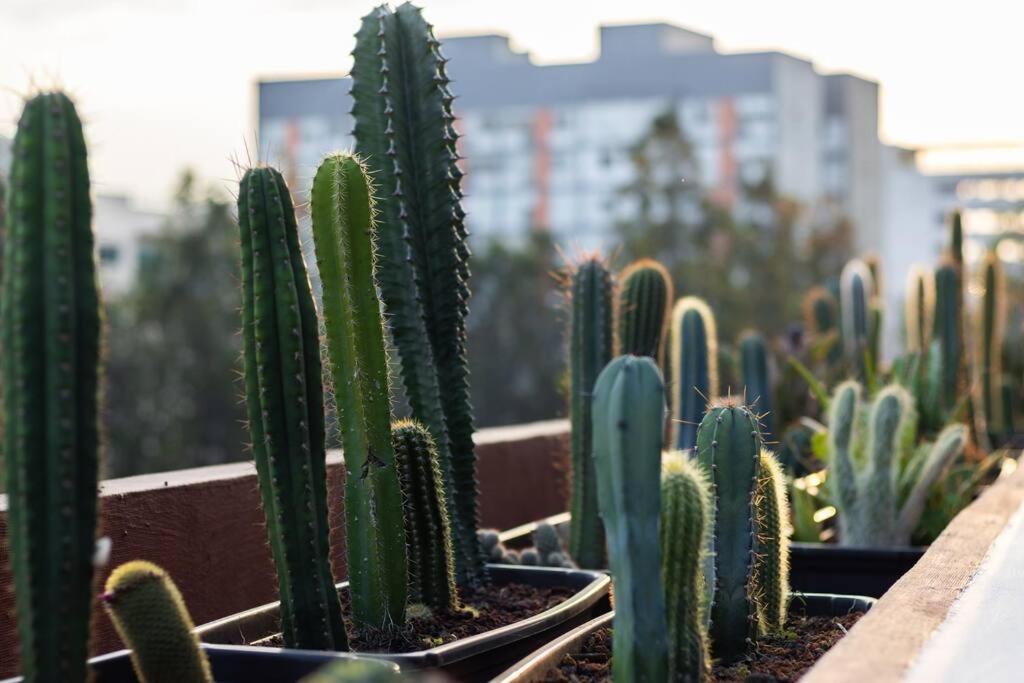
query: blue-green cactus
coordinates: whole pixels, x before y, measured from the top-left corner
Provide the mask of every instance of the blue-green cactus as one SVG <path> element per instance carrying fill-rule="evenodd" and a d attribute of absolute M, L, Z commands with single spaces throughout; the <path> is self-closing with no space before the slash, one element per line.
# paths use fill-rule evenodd
<path fill-rule="evenodd" d="M 709 403 L 718 394 L 717 340 L 715 320 L 710 309 L 704 301 L 696 297 L 685 297 L 678 301 L 673 310 L 670 331 L 670 356 L 672 400 L 673 440 L 675 448 L 683 450 L 692 449 L 696 443 L 697 427 Z"/>
<path fill-rule="evenodd" d="M 871 309 L 874 297 L 874 288 L 870 270 L 864 262 L 853 258 L 843 269 L 840 281 L 840 308 L 842 316 L 842 339 L 847 360 L 856 377 L 865 381 L 868 371 L 867 363 L 872 351 L 872 337 L 875 321 Z M 871 357 L 871 362 L 878 360 Z"/>
<path fill-rule="evenodd" d="M 760 419 L 763 437 L 770 442 L 776 437 L 773 392 L 769 363 L 769 356 L 765 339 L 760 333 L 750 331 L 740 337 L 739 347 L 745 402 L 754 408 Z"/>
<path fill-rule="evenodd" d="M 907 279 L 904 310 L 906 346 L 908 353 L 924 354 L 930 348 L 934 324 L 935 306 L 935 282 L 934 273 L 927 267 L 915 265 L 910 269 Z"/>
<path fill-rule="evenodd" d="M 628 354 L 650 357 L 661 363 L 665 336 L 667 332 L 673 297 L 673 288 L 670 276 L 664 266 L 651 259 L 640 259 L 624 269 L 619 278 L 620 282 L 616 299 L 617 355 Z"/>

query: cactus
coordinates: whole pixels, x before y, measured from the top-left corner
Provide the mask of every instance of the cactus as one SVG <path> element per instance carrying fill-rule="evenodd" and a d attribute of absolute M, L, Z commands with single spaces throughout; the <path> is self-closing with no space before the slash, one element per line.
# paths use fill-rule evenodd
<path fill-rule="evenodd" d="M 1005 334 L 1006 304 L 1006 288 L 1002 265 L 995 253 L 990 251 L 986 254 L 983 264 L 984 293 L 981 320 L 980 351 L 979 353 L 983 411 L 990 433 L 994 439 L 1001 426 L 1004 432 L 1006 425 L 1002 425 L 1004 412 L 1002 408 L 1003 390 L 1001 361 Z"/>
<path fill-rule="evenodd" d="M 389 380 L 381 307 L 376 288 L 374 202 L 368 172 L 358 157 L 342 154 L 326 157 L 317 170 L 312 186 L 311 211 L 316 258 L 323 286 L 323 313 L 334 394 L 339 413 L 346 470 L 345 505 L 348 567 L 354 622 L 362 629 L 383 629 L 403 624 L 407 591 L 407 565 L 402 498 L 392 443 Z"/>
<path fill-rule="evenodd" d="M 246 400 L 250 434 L 270 543 L 278 574 L 282 632 L 286 646 L 314 649 L 346 649 L 347 641 L 330 565 L 326 479 L 325 423 L 317 319 L 304 262 L 301 255 L 295 215 L 288 189 L 279 171 L 265 167 L 246 170 L 241 182 L 238 203 L 242 258 L 243 340 Z"/>
<path fill-rule="evenodd" d="M 916 422 L 912 398 L 904 387 L 894 384 L 880 391 L 870 406 L 862 406 L 861 386 L 852 380 L 836 387 L 830 406 L 828 446 L 829 472 L 828 484 L 839 515 L 840 543 L 846 546 L 890 547 L 908 544 L 921 516 L 929 491 L 950 463 L 963 453 L 967 435 L 965 427 L 960 424 L 947 425 L 933 444 L 915 448 Z"/>
<path fill-rule="evenodd" d="M 378 203 L 379 283 L 392 337 L 399 354 L 402 379 L 413 417 L 429 429 L 437 445 L 453 532 L 458 583 L 476 582 L 483 577 L 483 557 L 477 542 L 476 464 L 466 348 L 466 319 L 469 295 L 469 253 L 461 195 L 452 99 L 440 46 L 418 9 L 407 2 L 393 11 L 382 5 L 363 18 L 353 54 L 352 87 L 355 150 L 366 159 L 384 200 Z"/>
<path fill-rule="evenodd" d="M 71 100 L 61 92 L 37 94 L 26 102 L 14 139 L 2 292 L 4 433 L 3 446 L 8 504 L 8 542 L 21 650 L 21 668 L 26 681 L 85 681 L 93 575 L 92 559 L 95 540 L 99 433 L 97 415 L 100 350 L 100 309 L 95 273 L 87 154 L 81 124 Z"/>
<path fill-rule="evenodd" d="M 664 586 L 669 640 L 669 680 L 699 682 L 707 680 L 710 674 L 710 659 L 706 620 L 706 604 L 702 575 L 711 517 L 710 493 L 706 475 L 683 451 L 665 455 L 661 486 L 661 524 L 662 582 Z"/>
<path fill-rule="evenodd" d="M 915 265 L 910 270 L 907 278 L 905 304 L 906 348 L 909 353 L 925 354 L 930 348 L 935 314 L 935 279 L 931 269 L 923 266 Z"/>
<path fill-rule="evenodd" d="M 755 408 L 761 422 L 763 437 L 769 442 L 776 436 L 775 427 L 775 416 L 773 410 L 773 390 L 768 363 L 768 353 L 764 337 L 756 332 L 747 332 L 741 338 L 739 343 L 745 402 Z"/>
<path fill-rule="evenodd" d="M 760 600 L 762 630 L 771 633 L 780 631 L 784 626 L 787 614 L 789 591 L 789 525 L 790 515 L 787 494 L 786 478 L 778 461 L 770 451 L 762 449 L 760 456 L 760 470 L 761 474 L 756 493 L 756 503 L 758 523 L 758 543 L 761 550 L 756 567 L 756 585 Z"/>
<path fill-rule="evenodd" d="M 826 288 L 818 286 L 810 289 L 803 298 L 802 307 L 805 328 L 813 344 L 819 347 L 824 356 L 830 365 L 835 365 L 841 360 L 843 351 L 842 346 L 839 342 L 839 306 L 835 296 Z"/>
<path fill-rule="evenodd" d="M 704 301 L 696 297 L 685 297 L 678 301 L 673 310 L 670 332 L 671 345 L 670 349 L 672 374 L 672 412 L 675 448 L 683 450 L 692 449 L 696 443 L 697 427 L 708 403 L 718 394 L 717 343 L 715 320 L 712 313 Z"/>
<path fill-rule="evenodd" d="M 952 411 L 961 396 L 965 394 L 967 389 L 964 375 L 962 369 L 964 350 L 962 315 L 962 298 L 960 292 L 960 276 L 958 268 L 952 261 L 946 260 L 935 271 L 936 304 L 935 308 L 934 335 L 940 349 L 941 369 L 941 380 L 938 388 L 939 404 L 946 413 Z"/>
<path fill-rule="evenodd" d="M 863 381 L 867 376 L 867 356 L 871 353 L 873 316 L 871 309 L 874 296 L 871 274 L 867 265 L 862 261 L 854 259 L 847 263 L 842 272 L 840 284 L 840 307 L 842 314 L 842 337 L 847 360 L 857 377 Z"/>
<path fill-rule="evenodd" d="M 651 357 L 658 363 L 662 361 L 663 346 L 673 299 L 673 286 L 667 270 L 659 263 L 651 259 L 641 259 L 629 265 L 619 276 L 620 284 L 616 304 L 617 332 L 617 355 L 628 354 Z"/>
<path fill-rule="evenodd" d="M 356 660 L 344 660 L 327 665 L 312 674 L 301 679 L 299 683 L 398 683 L 409 679 L 401 675 L 397 665 L 388 662 L 370 659 L 360 659 Z"/>
<path fill-rule="evenodd" d="M 661 554 L 659 540 L 660 499 L 659 477 L 665 410 L 663 383 L 657 367 L 651 359 L 632 356 L 621 356 L 612 361 L 600 374 L 594 389 L 594 457 L 596 462 L 600 511 L 604 522 L 615 593 L 615 655 L 613 659 L 613 676 L 616 681 L 659 682 L 666 680 L 668 669 L 668 649 L 666 611 L 661 581 Z"/>
<path fill-rule="evenodd" d="M 213 681 L 209 663 L 204 652 L 200 649 L 198 637 L 192 633 L 194 626 L 180 593 L 171 579 L 160 567 L 145 561 L 132 561 L 120 566 L 110 575 L 101 599 L 121 639 L 131 651 L 131 660 L 138 680 L 142 683 L 200 683 Z"/>
<path fill-rule="evenodd" d="M 570 554 L 582 567 L 596 568 L 604 566 L 605 554 L 601 521 L 598 515 L 592 441 L 592 392 L 597 376 L 612 357 L 612 309 L 613 279 L 604 262 L 595 256 L 576 264 L 571 273 L 570 366 L 570 396 L 572 475 Z"/>
<path fill-rule="evenodd" d="M 406 546 L 409 569 L 409 602 L 425 604 L 434 609 L 453 611 L 459 606 L 455 584 L 453 555 L 450 526 L 435 444 L 428 430 L 417 423 L 406 420 L 393 424 L 392 433 L 396 463 L 404 499 Z"/>
<path fill-rule="evenodd" d="M 762 441 L 756 416 L 733 398 L 715 400 L 699 425 L 696 450 L 698 460 L 711 479 L 713 494 L 713 532 L 704 572 L 710 607 L 710 627 L 713 655 L 728 665 L 746 656 L 757 634 L 759 611 L 755 578 L 755 566 L 760 550 L 756 503 L 757 488 L 761 477 L 760 468 Z"/>

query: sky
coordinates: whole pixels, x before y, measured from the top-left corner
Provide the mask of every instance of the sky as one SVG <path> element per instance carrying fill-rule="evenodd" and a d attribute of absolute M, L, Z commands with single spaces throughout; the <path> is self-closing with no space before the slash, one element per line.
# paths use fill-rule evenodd
<path fill-rule="evenodd" d="M 90 166 L 96 192 L 129 193 L 151 207 L 167 200 L 182 169 L 189 166 L 209 181 L 227 186 L 237 178 L 232 159 L 243 158 L 255 126 L 254 83 L 257 78 L 347 73 L 358 19 L 378 3 L 363 0 L 4 0 L 0 2 L 0 135 L 12 136 L 24 96 L 35 88 L 63 87 L 75 97 L 90 145 Z M 540 63 L 587 60 L 596 54 L 599 24 L 668 21 L 715 36 L 720 51 L 781 50 L 812 60 L 822 72 L 845 71 L 880 81 L 880 133 L 885 142 L 909 146 L 989 145 L 993 163 L 1024 165 L 1024 90 L 1020 83 L 1020 28 L 1024 23 L 1024 4 L 1018 0 L 845 0 L 632 0 L 628 3 L 605 0 L 422 0 L 426 15 L 441 36 L 485 32 L 506 33 Z"/>

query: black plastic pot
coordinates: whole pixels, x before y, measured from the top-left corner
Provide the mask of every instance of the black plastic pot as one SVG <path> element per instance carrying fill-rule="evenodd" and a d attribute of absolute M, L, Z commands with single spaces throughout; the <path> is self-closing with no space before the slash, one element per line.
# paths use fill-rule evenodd
<path fill-rule="evenodd" d="M 490 683 L 522 683 L 546 680 L 546 674 L 559 665 L 566 654 L 575 654 L 591 634 L 599 629 L 612 626 L 615 613 L 609 612 L 594 619 L 550 642 L 527 657 L 523 658 L 493 679 Z M 808 593 L 798 593 L 791 596 L 790 611 L 811 616 L 841 616 L 854 611 L 868 611 L 875 602 L 873 598 L 861 596 Z"/>
<path fill-rule="evenodd" d="M 794 591 L 809 593 L 827 593 L 861 595 L 875 598 L 880 597 L 922 557 L 926 549 L 922 547 L 884 548 L 850 548 L 818 543 L 792 543 L 790 558 L 790 583 Z M 538 523 L 530 523 L 500 533 L 501 542 L 514 549 L 530 545 L 532 532 Z M 560 526 L 569 524 L 569 513 L 562 513 L 540 521 Z"/>

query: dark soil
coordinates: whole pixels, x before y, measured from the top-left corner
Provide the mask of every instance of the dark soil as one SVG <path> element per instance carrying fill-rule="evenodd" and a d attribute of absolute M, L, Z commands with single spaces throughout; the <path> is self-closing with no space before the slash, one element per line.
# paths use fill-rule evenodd
<path fill-rule="evenodd" d="M 757 651 L 750 659 L 732 667 L 714 666 L 712 680 L 718 683 L 782 683 L 797 680 L 841 638 L 864 613 L 855 612 L 841 617 L 815 617 L 791 616 L 782 635 L 759 639 Z M 612 632 L 606 628 L 596 632 L 589 637 L 578 654 L 565 656 L 558 669 L 550 671 L 545 680 L 551 682 L 583 683 L 611 681 L 611 662 Z"/>
<path fill-rule="evenodd" d="M 542 588 L 521 584 L 511 583 L 503 585 L 490 585 L 477 588 L 461 587 L 458 591 L 463 608 L 456 612 L 428 612 L 417 606 L 409 611 L 406 626 L 389 634 L 357 632 L 350 619 L 349 593 L 345 592 L 340 595 L 352 649 L 357 651 L 398 653 L 428 649 L 446 643 L 476 635 L 515 623 L 545 611 L 563 602 L 576 593 L 575 589 L 559 587 Z M 283 644 L 279 634 L 255 644 L 279 647 Z"/>

